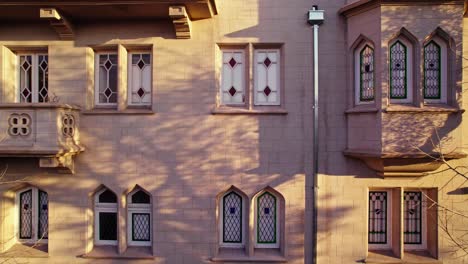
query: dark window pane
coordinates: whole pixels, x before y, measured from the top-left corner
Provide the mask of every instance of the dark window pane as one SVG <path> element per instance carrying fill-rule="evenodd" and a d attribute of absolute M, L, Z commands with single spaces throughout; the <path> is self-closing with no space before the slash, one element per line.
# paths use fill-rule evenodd
<path fill-rule="evenodd" d="M 141 191 L 139 191 L 132 195 L 132 203 L 150 204 L 150 196 L 146 193 L 145 192 L 140 190 Z"/>
<path fill-rule="evenodd" d="M 28 190 L 20 194 L 20 238 L 23 239 L 28 239 L 32 238 L 32 190 Z"/>
<path fill-rule="evenodd" d="M 422 244 L 422 192 L 404 192 L 404 244 Z"/>
<path fill-rule="evenodd" d="M 117 213 L 104 212 L 100 212 L 102 213 L 99 213 L 99 239 L 102 240 L 117 240 Z"/>
<path fill-rule="evenodd" d="M 372 191 L 374 192 L 369 192 L 369 231 L 368 238 L 369 244 L 387 244 L 387 192 L 376 192 Z"/>
<path fill-rule="evenodd" d="M 39 202 L 38 211 L 39 215 L 38 222 L 38 239 L 47 239 L 48 237 L 48 195 L 46 192 L 42 191 L 39 190 Z"/>
<path fill-rule="evenodd" d="M 150 214 L 148 213 L 133 213 L 132 216 L 132 237 L 133 241 L 150 241 Z"/>
<path fill-rule="evenodd" d="M 117 203 L 117 198 L 115 194 L 111 191 L 110 190 L 106 190 L 101 194 L 99 196 L 99 202 L 102 203 Z"/>

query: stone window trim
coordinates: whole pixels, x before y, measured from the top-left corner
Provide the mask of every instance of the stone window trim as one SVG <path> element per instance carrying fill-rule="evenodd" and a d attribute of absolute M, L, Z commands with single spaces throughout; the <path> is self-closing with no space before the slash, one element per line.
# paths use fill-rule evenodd
<path fill-rule="evenodd" d="M 154 47 L 150 44 L 110 44 L 108 45 L 103 45 L 89 46 L 87 49 L 87 65 L 88 65 L 86 109 L 82 113 L 86 115 L 108 115 L 123 114 L 127 115 L 154 114 L 153 109 L 154 73 L 154 65 L 153 61 Z M 150 85 L 147 89 L 147 96 L 151 97 L 150 101 L 140 104 L 132 104 L 129 96 L 131 87 L 129 84 L 129 71 L 131 62 L 130 55 L 135 53 L 143 54 L 149 54 L 151 58 L 150 72 L 151 76 L 149 81 Z M 99 81 L 98 79 L 99 69 L 98 65 L 99 54 L 117 54 L 117 99 L 115 103 L 105 104 L 99 103 L 97 94 Z"/>
<path fill-rule="evenodd" d="M 127 240 L 129 246 L 145 246 L 149 247 L 152 246 L 152 230 L 153 226 L 152 223 L 153 219 L 152 214 L 152 201 L 151 194 L 145 190 L 140 187 L 137 187 L 127 195 Z M 134 239 L 134 224 L 135 216 L 141 216 L 149 218 L 149 225 L 148 227 L 149 239 Z M 148 201 L 134 201 L 133 196 L 140 193 L 147 195 L 149 197 Z"/>
<path fill-rule="evenodd" d="M 247 195 L 234 185 L 218 194 L 217 199 L 218 246 L 212 261 L 216 262 L 231 261 L 266 262 L 286 262 L 286 241 L 285 222 L 286 218 L 285 213 L 285 201 L 283 196 L 277 191 L 270 187 L 264 188 L 251 195 Z M 234 246 L 223 243 L 223 198 L 231 193 L 235 193 L 241 197 L 244 205 L 245 225 L 243 237 L 246 241 L 241 245 Z M 258 205 L 256 201 L 265 194 L 273 196 L 276 201 L 276 239 L 275 243 L 257 243 L 258 209 Z"/>
<path fill-rule="evenodd" d="M 36 187 L 29 186 L 21 189 L 16 192 L 15 203 L 15 231 L 17 242 L 25 244 L 47 244 L 48 242 L 48 193 L 43 190 Z M 26 194 L 30 195 L 30 200 L 31 204 L 28 204 L 31 215 L 29 220 L 26 222 L 30 222 L 30 235 L 22 237 L 20 230 L 22 225 L 21 222 L 22 209 L 21 204 L 22 195 Z M 41 221 L 40 220 L 41 216 L 40 215 L 45 209 L 46 217 L 45 227 L 47 230 L 41 235 L 39 230 L 40 230 Z M 46 203 L 42 204 L 47 208 L 41 208 L 40 200 L 43 194 L 45 194 Z"/>
<path fill-rule="evenodd" d="M 284 47 L 283 43 L 217 43 L 216 48 L 216 70 L 215 72 L 218 86 L 216 104 L 211 113 L 225 115 L 251 114 L 256 115 L 260 114 L 280 115 L 284 115 L 288 113 L 285 109 L 284 72 Z M 255 96 L 257 73 L 255 61 L 257 52 L 276 52 L 278 59 L 277 63 L 278 65 L 276 73 L 277 94 L 278 102 L 266 103 L 257 102 L 256 95 Z M 223 58 L 224 52 L 238 52 L 244 55 L 242 63 L 243 70 L 241 75 L 243 79 L 240 83 L 243 84 L 243 102 L 230 103 L 226 104 L 221 97 L 223 92 L 223 62 L 225 65 Z M 267 92 L 270 95 L 273 91 L 269 88 Z"/>
<path fill-rule="evenodd" d="M 368 227 L 368 232 L 367 239 L 369 242 L 370 222 L 370 208 L 369 194 L 373 192 L 385 192 L 387 195 L 387 233 L 386 231 L 387 239 L 385 243 L 377 244 L 368 243 L 369 252 L 387 251 L 391 251 L 396 259 L 404 259 L 405 253 L 409 255 L 414 251 L 425 251 L 430 258 L 437 259 L 438 255 L 437 220 L 437 210 L 436 206 L 429 206 L 431 200 L 437 201 L 437 188 L 387 187 L 385 188 L 369 188 L 368 193 L 367 221 Z M 416 194 L 421 200 L 415 204 L 411 204 L 408 198 L 410 194 Z M 419 218 L 409 219 L 411 209 L 415 209 L 414 212 L 416 216 L 419 214 Z M 420 238 L 415 240 L 410 237 L 416 230 Z M 418 220 L 418 224 L 413 222 Z"/>

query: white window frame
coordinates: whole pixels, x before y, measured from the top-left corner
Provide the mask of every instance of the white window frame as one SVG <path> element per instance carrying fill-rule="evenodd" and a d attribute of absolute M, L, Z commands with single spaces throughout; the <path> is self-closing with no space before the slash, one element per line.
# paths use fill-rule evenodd
<path fill-rule="evenodd" d="M 221 197 L 219 201 L 219 209 L 220 207 L 219 214 L 219 231 L 220 229 L 219 236 L 220 245 L 221 247 L 230 248 L 242 248 L 245 246 L 246 232 L 246 204 L 245 200 L 246 200 L 242 194 L 234 190 L 228 190 L 228 191 L 224 193 Z M 223 218 L 224 206 L 223 200 L 225 196 L 231 193 L 232 191 L 241 197 L 242 209 L 241 226 L 242 224 L 241 233 L 242 231 L 241 243 L 235 243 L 223 242 L 224 234 L 223 224 L 224 220 Z"/>
<path fill-rule="evenodd" d="M 441 97 L 440 99 L 424 99 L 424 89 L 422 98 L 426 104 L 447 104 L 448 80 L 448 60 L 447 49 L 448 51 L 447 43 L 439 37 L 435 36 L 426 42 L 423 46 L 423 55 L 422 62 L 424 66 L 425 61 L 424 50 L 426 45 L 432 41 L 439 45 L 441 53 L 440 56 L 440 79 L 441 85 L 440 89 Z M 424 72 L 423 73 L 423 86 L 424 84 Z"/>
<path fill-rule="evenodd" d="M 426 250 L 427 248 L 427 213 L 428 215 L 427 208 L 427 198 L 426 196 L 428 195 L 427 190 L 403 189 L 403 195 L 405 191 L 414 192 L 421 192 L 421 219 L 421 233 L 422 231 L 421 240 L 421 244 L 406 244 L 403 242 L 404 248 L 405 251 L 418 250 Z M 403 225 L 402 229 L 404 230 L 405 226 L 404 227 L 405 221 L 403 221 Z M 403 204 L 403 218 L 404 216 L 404 203 Z M 403 202 L 404 202 L 404 195 L 402 198 Z M 402 242 L 403 240 L 404 241 L 404 237 L 402 237 Z M 402 236 L 404 236 L 404 234 L 402 231 Z"/>
<path fill-rule="evenodd" d="M 388 97 L 391 104 L 406 103 L 413 103 L 414 93 L 414 88 L 413 84 L 414 80 L 414 56 L 413 51 L 414 47 L 412 43 L 408 41 L 404 38 L 397 38 L 389 43 L 388 50 L 388 57 L 389 65 L 388 72 L 389 76 L 388 83 Z M 391 47 L 399 41 L 406 46 L 407 55 L 406 60 L 406 70 L 407 78 L 406 82 L 407 86 L 407 97 L 403 99 L 399 99 L 391 98 L 391 68 L 390 66 L 391 62 L 390 57 L 391 59 Z"/>
<path fill-rule="evenodd" d="M 115 107 L 118 105 L 119 99 L 119 89 L 118 85 L 120 72 L 119 70 L 118 61 L 119 60 L 117 51 L 103 51 L 101 52 L 95 52 L 94 55 L 95 62 L 94 69 L 95 72 L 94 77 L 94 81 L 95 85 L 94 89 L 95 105 L 98 106 L 102 106 Z M 99 100 L 99 80 L 100 66 L 99 59 L 100 55 L 105 55 L 103 54 L 110 55 L 117 55 L 117 66 L 116 64 L 117 70 L 116 80 L 117 84 L 116 91 L 117 101 L 114 103 L 100 103 Z"/>
<path fill-rule="evenodd" d="M 254 82 L 253 89 L 254 106 L 281 106 L 281 95 L 282 91 L 281 82 L 281 69 L 282 65 L 281 56 L 281 50 L 277 48 L 273 49 L 254 49 L 253 63 L 252 64 L 254 77 L 253 78 Z M 257 93 L 259 93 L 257 85 L 258 74 L 257 69 L 257 59 L 258 53 L 265 53 L 263 52 L 269 53 L 276 52 L 277 56 L 277 62 L 276 60 L 277 67 L 276 71 L 277 95 L 277 100 L 272 102 L 258 102 L 258 98 Z"/>
<path fill-rule="evenodd" d="M 375 60 L 375 51 L 374 47 L 371 43 L 367 42 L 365 42 L 361 44 L 354 50 L 354 70 L 355 90 L 354 88 L 355 94 L 355 105 L 375 104 L 376 90 L 375 86 L 376 82 L 375 65 L 376 65 Z M 365 46 L 369 46 L 373 50 L 374 54 L 374 98 L 373 100 L 365 101 L 361 101 L 361 93 L 361 74 L 360 70 L 361 66 L 360 61 L 360 56 L 361 52 Z"/>
<path fill-rule="evenodd" d="M 266 190 L 254 196 L 254 240 L 255 238 L 254 244 L 255 248 L 280 248 L 281 232 L 280 228 L 281 226 L 280 222 L 281 220 L 281 215 L 280 198 L 274 192 L 267 190 Z M 276 242 L 274 243 L 258 243 L 258 234 L 257 230 L 258 226 L 258 198 L 266 192 L 267 192 L 276 198 L 276 209 L 275 207 L 276 212 Z"/>
<path fill-rule="evenodd" d="M 37 53 L 31 52 L 19 52 L 15 55 L 17 56 L 16 63 L 16 80 L 17 87 L 15 93 L 16 102 L 21 103 L 29 103 L 27 102 L 21 102 L 21 88 L 20 69 L 21 65 L 20 64 L 20 56 L 31 56 L 31 64 L 32 69 L 31 80 L 31 89 L 32 94 L 31 103 L 39 103 L 39 98 L 38 94 L 39 90 L 38 84 L 39 76 L 39 69 L 38 56 L 48 56 L 48 53 L 44 52 Z M 50 68 L 49 65 L 49 59 L 48 62 L 48 68 Z M 45 101 L 40 103 L 46 103 Z"/>
<path fill-rule="evenodd" d="M 367 222 L 366 220 L 367 226 L 367 231 L 366 238 L 369 250 L 387 250 L 392 248 L 392 228 L 391 221 L 393 212 L 392 203 L 392 190 L 390 189 L 370 189 L 367 193 L 367 207 L 366 205 L 367 211 Z M 369 233 L 368 227 L 369 225 L 369 192 L 386 192 L 387 194 L 387 206 L 386 204 L 387 212 L 386 226 L 387 234 L 387 243 L 385 244 L 373 244 L 369 243 L 368 239 Z"/>
<path fill-rule="evenodd" d="M 100 203 L 99 200 L 99 196 L 104 192 L 108 190 L 107 188 L 103 188 L 105 189 L 101 190 L 94 195 L 94 216 L 95 214 L 94 221 L 95 232 L 94 235 L 94 241 L 96 245 L 117 245 L 118 243 L 118 196 L 117 198 L 117 202 L 115 203 Z M 117 239 L 115 240 L 100 240 L 99 236 L 100 232 L 99 222 L 100 216 L 98 214 L 102 212 L 115 213 L 117 214 L 117 225 L 116 229 Z"/>
<path fill-rule="evenodd" d="M 221 49 L 221 63 L 220 67 L 219 100 L 219 104 L 223 106 L 243 106 L 247 104 L 249 89 L 247 89 L 246 84 L 245 78 L 246 74 L 245 72 L 246 70 L 245 66 L 246 64 L 246 60 L 245 51 L 242 49 Z M 223 100 L 225 91 L 223 89 L 223 85 L 224 79 L 225 77 L 223 73 L 224 59 L 224 54 L 226 53 L 240 53 L 242 58 L 242 62 L 238 62 L 236 63 L 241 65 L 237 67 L 242 67 L 241 72 L 241 79 L 239 83 L 241 83 L 242 87 L 243 98 L 242 102 L 237 103 L 235 102 L 224 102 Z"/>
<path fill-rule="evenodd" d="M 39 229 L 38 222 L 38 217 L 39 217 L 38 213 L 39 205 L 38 196 L 40 189 L 33 187 L 27 187 L 16 192 L 15 203 L 15 228 L 16 240 L 21 243 L 31 243 L 48 244 L 48 238 L 37 238 L 38 230 Z M 30 190 L 32 191 L 32 203 L 31 207 L 32 213 L 31 239 L 21 239 L 20 236 L 20 222 L 19 224 L 20 218 L 20 205 L 21 203 L 20 198 L 20 194 Z M 49 200 L 48 205 L 49 207 Z"/>
<path fill-rule="evenodd" d="M 151 51 L 140 50 L 136 50 L 134 51 L 128 52 L 128 56 L 127 63 L 128 61 L 127 72 L 127 79 L 128 77 L 127 84 L 127 95 L 128 105 L 131 106 L 150 106 L 152 103 L 153 89 L 152 81 L 153 83 L 153 63 L 154 61 L 153 56 Z M 144 95 L 150 97 L 150 101 L 146 103 L 138 103 L 132 102 L 133 94 L 133 89 L 132 84 L 133 80 L 132 61 L 132 55 L 136 55 L 134 54 L 149 54 L 150 56 L 150 65 L 146 67 L 150 67 L 150 86 L 149 88 L 150 90 L 148 95 Z"/>
<path fill-rule="evenodd" d="M 137 188 L 127 195 L 127 199 L 128 203 L 127 212 L 128 210 L 127 217 L 127 234 L 128 244 L 131 246 L 151 246 L 153 237 L 152 232 L 153 225 L 152 220 L 153 220 L 152 215 L 152 210 L 151 195 L 147 192 L 140 188 Z M 150 241 L 134 241 L 132 236 L 133 230 L 133 213 L 138 213 L 149 214 L 150 218 L 149 227 Z M 144 204 L 132 203 L 132 196 L 139 191 L 142 191 L 150 196 L 150 204 Z"/>

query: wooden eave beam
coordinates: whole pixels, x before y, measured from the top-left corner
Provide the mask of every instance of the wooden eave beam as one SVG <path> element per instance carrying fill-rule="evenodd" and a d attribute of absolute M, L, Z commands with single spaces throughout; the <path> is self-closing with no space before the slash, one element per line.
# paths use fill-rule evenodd
<path fill-rule="evenodd" d="M 65 40 L 73 40 L 75 36 L 73 28 L 70 22 L 64 17 L 60 14 L 58 12 L 55 8 L 41 8 L 40 11 L 40 18 L 49 20 L 51 26 L 57 33 L 60 39 Z"/>

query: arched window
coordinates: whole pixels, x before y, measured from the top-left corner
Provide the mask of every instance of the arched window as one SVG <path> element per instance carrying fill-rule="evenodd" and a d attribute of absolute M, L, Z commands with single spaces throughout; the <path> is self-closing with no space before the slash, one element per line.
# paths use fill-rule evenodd
<path fill-rule="evenodd" d="M 355 53 L 355 85 L 356 89 L 355 100 L 356 104 L 363 104 L 373 102 L 375 97 L 375 79 L 374 56 L 374 50 L 368 43 L 363 43 L 356 48 Z"/>
<path fill-rule="evenodd" d="M 151 215 L 151 198 L 149 194 L 141 189 L 138 188 L 128 194 L 128 207 L 127 234 L 128 240 L 129 245 L 136 246 L 151 246 L 151 236 L 152 238 L 151 225 L 152 218 Z"/>
<path fill-rule="evenodd" d="M 430 103 L 447 103 L 447 46 L 445 42 L 437 37 L 433 37 L 429 42 L 424 45 L 423 82 L 423 94 L 425 102 Z"/>
<path fill-rule="evenodd" d="M 409 101 L 410 96 L 412 93 L 409 89 L 410 83 L 408 77 L 412 74 L 411 69 L 409 62 L 409 55 L 410 51 L 406 43 L 401 40 L 396 40 L 390 47 L 390 98 L 399 100 L 404 101 Z"/>
<path fill-rule="evenodd" d="M 29 187 L 18 192 L 17 199 L 19 220 L 18 229 L 18 239 L 22 242 L 47 242 L 48 236 L 48 193 L 34 187 Z"/>
<path fill-rule="evenodd" d="M 113 192 L 106 188 L 96 193 L 94 199 L 95 221 L 95 243 L 98 245 L 117 245 L 117 196 Z"/>
<path fill-rule="evenodd" d="M 279 206 L 277 197 L 269 191 L 265 191 L 258 196 L 256 200 L 256 247 L 274 248 L 278 248 L 280 244 L 279 227 Z"/>
<path fill-rule="evenodd" d="M 229 247 L 242 247 L 245 243 L 245 214 L 244 210 L 245 206 L 245 202 L 242 195 L 233 190 L 230 190 L 224 195 L 220 201 L 220 210 L 222 218 L 220 222 L 221 226 L 221 245 Z"/>

